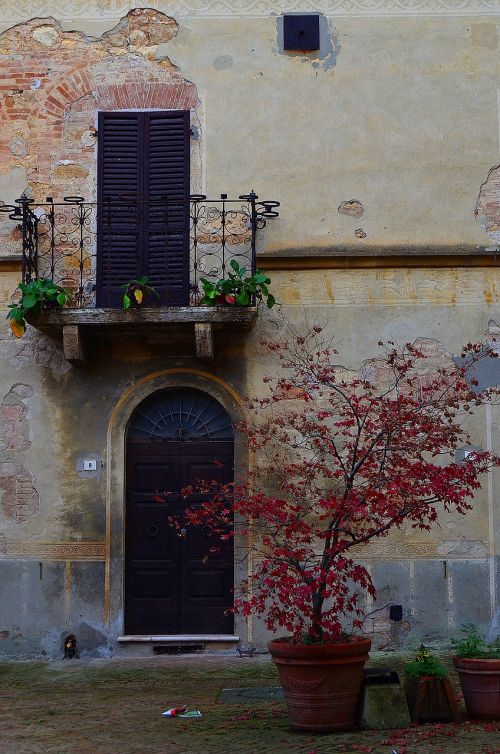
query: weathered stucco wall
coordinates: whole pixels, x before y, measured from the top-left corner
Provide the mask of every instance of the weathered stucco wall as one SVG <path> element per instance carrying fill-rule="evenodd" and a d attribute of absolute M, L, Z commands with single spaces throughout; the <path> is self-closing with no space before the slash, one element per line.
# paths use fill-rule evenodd
<path fill-rule="evenodd" d="M 25 190 L 37 199 L 74 193 L 95 196 L 95 119 L 98 109 L 192 108 L 193 190 L 234 195 L 251 190 L 281 200 L 281 216 L 266 228 L 263 242 L 266 252 L 380 254 L 384 249 L 396 253 L 468 252 L 498 242 L 498 38 L 500 22 L 497 16 L 330 17 L 323 19 L 320 55 L 294 56 L 280 50 L 279 19 L 267 12 L 186 14 L 156 3 L 160 11 L 126 13 L 132 5 L 69 5 L 76 13 L 59 18 L 48 2 L 37 19 L 7 25 L 0 39 L 1 83 L 0 199 L 9 203 Z M 18 341 L 0 324 L 0 655 L 60 654 L 62 636 L 74 630 L 85 651 L 106 653 L 123 629 L 123 501 L 112 482 L 121 479 L 127 404 L 115 413 L 122 395 L 140 396 L 146 385 L 194 384 L 215 391 L 228 410 L 236 412 L 234 395 L 252 395 L 262 390 L 262 378 L 272 367 L 259 343 L 263 335 L 280 334 L 279 311 L 262 312 L 252 333 L 216 339 L 216 361 L 208 366 L 196 359 L 192 339 L 181 334 L 162 346 L 124 338 L 95 341 L 86 366 L 74 368 L 64 360 L 60 344 L 31 329 Z M 456 268 L 276 270 L 271 277 L 284 314 L 299 327 L 316 322 L 336 337 L 345 365 L 355 366 L 374 353 L 378 339 L 432 339 L 452 357 L 464 341 L 481 339 L 499 323 L 500 274 L 495 267 L 460 268 Z M 470 619 L 487 628 L 498 602 L 500 522 L 497 472 L 487 479 L 468 518 L 449 517 L 429 534 L 401 533 L 375 544 L 364 553 L 379 591 L 366 626 L 382 645 L 396 646 L 403 641 L 443 640 Z M 499 408 L 479 412 L 471 426 L 476 445 L 499 451 Z M 0 258 L 19 253 L 19 231 L 4 216 L 0 223 Z M 0 268 L 0 306 L 5 309 L 19 280 L 19 270 L 6 264 Z M 397 626 L 387 620 L 387 603 L 403 604 L 405 621 Z M 83 456 L 98 459 L 97 473 L 86 475 L 80 470 Z M 250 627 L 252 640 L 262 645 L 265 634 L 256 622 Z M 246 639 L 248 627 L 240 621 L 236 629 Z"/>
<path fill-rule="evenodd" d="M 241 396 L 263 391 L 262 377 L 274 368 L 260 344 L 261 337 L 280 333 L 282 314 L 299 327 L 316 322 L 335 335 L 345 364 L 353 368 L 375 352 L 378 338 L 395 338 L 400 341 L 428 337 L 439 358 L 444 349 L 449 356 L 459 353 L 462 342 L 498 332 L 493 320 L 498 310 L 500 278 L 495 270 L 415 270 L 276 272 L 273 277 L 277 297 L 283 304 L 281 311 L 262 312 L 250 336 L 216 341 L 216 361 L 208 366 L 195 358 L 192 339 L 179 339 L 161 348 L 130 341 L 97 343 L 86 367 L 67 366 L 57 345 L 31 328 L 21 342 L 4 333 L 0 342 L 2 361 L 0 487 L 2 530 L 0 537 L 2 626 L 2 654 L 44 651 L 58 654 L 62 635 L 74 629 L 88 651 L 104 651 L 123 630 L 122 562 L 123 553 L 123 490 L 116 495 L 117 479 L 123 479 L 123 441 L 126 416 L 145 391 L 176 384 L 193 384 L 207 390 L 217 381 L 217 396 L 234 414 L 232 391 Z M 498 545 L 500 540 L 497 471 L 478 494 L 473 511 L 465 518 L 449 516 L 430 533 L 399 533 L 371 545 L 361 556 L 369 563 L 379 591 L 376 603 L 367 605 L 368 613 L 380 609 L 371 625 L 379 643 L 396 646 L 404 640 L 443 640 L 470 619 L 487 628 L 498 600 L 500 583 Z M 479 412 L 471 427 L 475 444 L 499 452 L 499 408 Z M 387 603 L 403 604 L 405 622 L 391 625 L 383 609 Z M 79 469 L 82 456 L 99 458 L 98 472 L 86 477 Z M 116 430 L 115 410 L 125 392 L 135 397 L 120 410 L 121 423 Z M 266 635 L 256 621 L 251 627 L 253 641 L 261 645 Z M 246 638 L 247 626 L 239 621 L 237 631 Z"/>
<path fill-rule="evenodd" d="M 86 18 L 81 6 L 73 19 L 42 18 L 6 29 L 0 39 L 0 54 L 5 77 L 0 84 L 3 90 L 0 199 L 11 202 L 24 182 L 38 199 L 78 188 L 90 199 L 96 185 L 91 167 L 95 146 L 92 134 L 95 108 L 112 107 L 123 93 L 119 107 L 158 107 L 159 101 L 131 99 L 127 82 L 139 85 L 144 81 L 163 83 L 162 107 L 182 107 L 177 86 L 175 99 L 166 91 L 176 84 L 185 87 L 185 106 L 192 107 L 198 95 L 196 153 L 200 161 L 198 186 L 214 197 L 223 191 L 236 195 L 254 188 L 262 195 L 280 197 L 284 212 L 267 239 L 269 250 L 344 247 L 359 251 L 386 246 L 463 247 L 491 246 L 496 237 L 490 217 L 500 203 L 497 189 L 475 213 L 481 186 L 498 163 L 498 17 L 327 17 L 322 22 L 322 48 L 316 56 L 283 52 L 279 36 L 280 16 L 209 17 L 188 16 L 179 23 L 155 11 L 113 17 L 109 10 Z M 357 217 L 337 211 L 344 201 L 359 200 L 363 214 Z M 108 88 L 122 85 L 122 92 Z"/>

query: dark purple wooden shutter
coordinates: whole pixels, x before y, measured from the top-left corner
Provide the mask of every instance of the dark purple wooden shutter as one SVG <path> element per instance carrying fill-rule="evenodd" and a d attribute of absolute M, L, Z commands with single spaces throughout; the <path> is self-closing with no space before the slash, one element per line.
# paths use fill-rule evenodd
<path fill-rule="evenodd" d="M 121 285 L 136 277 L 147 274 L 161 299 L 148 301 L 148 305 L 189 305 L 189 136 L 189 111 L 166 111 L 162 112 L 124 112 L 100 113 L 99 120 L 98 242 L 97 281 L 97 306 L 121 306 Z"/>
<path fill-rule="evenodd" d="M 131 199 L 141 194 L 142 184 L 141 168 L 142 154 L 141 122 L 136 112 L 99 113 L 98 134 L 98 215 L 97 238 L 97 289 L 96 294 L 98 306 L 119 306 L 122 292 L 119 287 L 140 274 L 141 238 L 141 226 L 133 203 L 129 206 L 119 203 L 125 194 Z"/>
<path fill-rule="evenodd" d="M 150 279 L 167 305 L 189 305 L 189 215 L 190 123 L 188 111 L 146 112 L 145 120 L 148 148 L 145 155 L 146 165 L 144 190 L 150 201 L 146 232 L 147 268 Z M 163 253 L 166 245 L 167 254 Z"/>

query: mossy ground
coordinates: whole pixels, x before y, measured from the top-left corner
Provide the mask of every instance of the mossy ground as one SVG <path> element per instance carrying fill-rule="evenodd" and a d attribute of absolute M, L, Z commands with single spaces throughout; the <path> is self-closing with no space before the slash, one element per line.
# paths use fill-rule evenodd
<path fill-rule="evenodd" d="M 266 656 L 243 659 L 233 657 L 198 656 L 131 660 L 66 661 L 47 663 L 24 662 L 0 664 L 0 754 L 115 754 L 289 754 L 318 754 L 366 752 L 389 754 L 393 748 L 400 754 L 418 754 L 448 752 L 456 754 L 500 754 L 500 723 L 465 723 L 458 725 L 423 725 L 400 731 L 361 731 L 323 736 L 300 734 L 290 730 L 284 704 L 274 701 L 247 700 L 246 704 L 221 704 L 217 699 L 222 688 L 278 684 L 275 668 Z M 160 714 L 170 706 L 183 703 L 201 709 L 203 720 L 164 719 Z M 392 653 L 374 657 L 370 664 L 387 666 L 400 671 L 409 657 Z"/>

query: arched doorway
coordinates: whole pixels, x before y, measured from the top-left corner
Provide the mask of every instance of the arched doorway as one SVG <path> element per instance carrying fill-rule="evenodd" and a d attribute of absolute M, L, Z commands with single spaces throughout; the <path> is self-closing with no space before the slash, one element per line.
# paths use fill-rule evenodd
<path fill-rule="evenodd" d="M 233 480 L 234 434 L 230 417 L 222 405 L 210 395 L 192 387 L 164 389 L 152 394 L 135 409 L 129 423 L 126 447 L 127 462 L 125 540 L 125 633 L 142 635 L 183 634 L 233 634 L 233 617 L 224 613 L 232 604 L 232 591 L 234 583 L 233 542 L 211 543 L 210 527 L 187 527 L 184 536 L 179 536 L 168 520 L 169 515 L 176 515 L 195 500 L 186 501 L 179 493 L 185 486 L 195 485 L 202 479 L 226 482 Z"/>

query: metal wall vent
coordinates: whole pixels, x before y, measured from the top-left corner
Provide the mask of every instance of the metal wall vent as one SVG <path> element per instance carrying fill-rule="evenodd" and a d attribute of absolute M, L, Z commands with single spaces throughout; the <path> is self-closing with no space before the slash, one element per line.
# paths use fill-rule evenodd
<path fill-rule="evenodd" d="M 156 655 L 170 655 L 191 654 L 199 652 L 202 652 L 206 649 L 204 644 L 170 644 L 166 645 L 153 645 L 153 653 Z"/>

